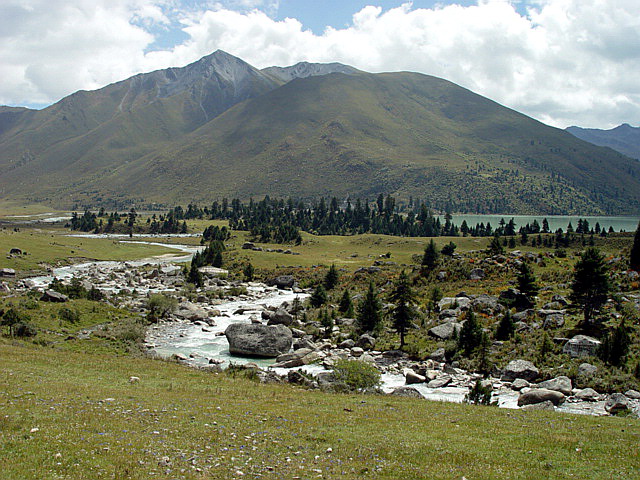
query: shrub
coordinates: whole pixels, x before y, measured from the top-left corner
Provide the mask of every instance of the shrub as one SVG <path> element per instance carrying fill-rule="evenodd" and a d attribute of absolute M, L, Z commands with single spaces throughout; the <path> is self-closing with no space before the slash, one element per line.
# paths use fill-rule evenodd
<path fill-rule="evenodd" d="M 72 310 L 66 307 L 62 307 L 58 313 L 59 318 L 64 321 L 74 324 L 80 322 L 80 313 L 76 310 Z"/>
<path fill-rule="evenodd" d="M 352 391 L 362 391 L 378 387 L 380 384 L 381 375 L 378 369 L 374 366 L 366 362 L 357 360 L 338 360 L 334 366 L 334 376 L 337 381 L 344 384 Z"/>
<path fill-rule="evenodd" d="M 15 325 L 13 329 L 15 336 L 20 337 L 32 337 L 36 335 L 37 331 L 35 327 L 28 323 L 24 322 L 20 322 Z"/>
<path fill-rule="evenodd" d="M 481 380 L 477 379 L 474 385 L 470 390 L 465 397 L 464 401 L 467 403 L 479 405 L 491 405 L 492 387 L 489 383 L 485 387 Z"/>
<path fill-rule="evenodd" d="M 149 311 L 147 315 L 147 319 L 154 322 L 169 315 L 177 306 L 177 301 L 175 298 L 162 294 L 152 294 L 149 298 L 147 304 Z"/>

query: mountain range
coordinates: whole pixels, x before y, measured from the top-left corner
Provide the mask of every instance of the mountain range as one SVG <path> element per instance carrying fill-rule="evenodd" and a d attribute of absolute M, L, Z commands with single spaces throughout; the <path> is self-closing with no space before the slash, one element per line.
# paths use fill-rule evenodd
<path fill-rule="evenodd" d="M 609 147 L 623 154 L 635 159 L 640 160 L 640 127 L 633 127 L 626 123 L 608 130 L 582 128 L 575 126 L 568 127 L 566 130 L 575 136 L 596 145 Z"/>
<path fill-rule="evenodd" d="M 301 63 L 293 66 L 258 69 L 220 50 L 187 66 L 141 74 L 92 92 L 79 91 L 40 111 L 0 106 L 0 198 L 45 203 L 68 208 L 80 206 L 169 205 L 194 201 L 202 204 L 222 197 L 257 198 L 265 195 L 309 199 L 325 196 L 372 198 L 380 193 L 396 195 L 399 199 L 420 198 L 439 210 L 493 213 L 587 214 L 640 212 L 640 163 L 610 149 L 592 145 L 562 130 L 555 129 L 445 80 L 412 72 L 370 74 L 345 65 Z"/>

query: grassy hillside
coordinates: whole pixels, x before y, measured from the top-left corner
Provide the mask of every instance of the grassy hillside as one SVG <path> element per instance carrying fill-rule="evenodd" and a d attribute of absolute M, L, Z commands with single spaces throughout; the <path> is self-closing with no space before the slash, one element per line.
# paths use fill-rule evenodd
<path fill-rule="evenodd" d="M 7 109 L 0 111 L 0 187 L 3 199 L 42 202 L 68 208 L 75 204 L 164 203 L 208 202 L 219 197 L 293 196 L 307 199 L 321 195 L 372 197 L 380 193 L 423 198 L 434 208 L 468 212 L 509 213 L 637 213 L 640 203 L 640 164 L 609 149 L 596 147 L 444 80 L 415 73 L 336 73 L 294 79 L 286 83 L 220 51 L 187 67 L 139 75 L 93 92 L 78 92 L 42 111 Z M 337 66 L 308 65 L 279 69 L 286 78 L 329 71 Z"/>
<path fill-rule="evenodd" d="M 632 158 L 640 160 L 640 128 L 631 126 L 628 124 L 623 124 L 609 130 L 583 128 L 575 126 L 568 127 L 566 130 L 575 136 L 596 145 L 609 147 L 619 152 Z"/>
<path fill-rule="evenodd" d="M 85 478 L 144 479 L 148 478 L 223 479 L 247 477 L 382 479 L 418 478 L 529 479 L 534 478 L 565 479 L 634 478 L 639 468 L 637 440 L 640 431 L 635 420 L 563 415 L 552 412 L 523 412 L 378 396 L 337 395 L 301 390 L 289 386 L 258 385 L 246 379 L 192 370 L 175 364 L 130 357 L 63 352 L 35 346 L 15 346 L 0 344 L 0 360 L 3 365 L 0 428 L 0 465 L 4 479 Z M 140 377 L 140 383 L 129 384 L 131 375 Z"/>
<path fill-rule="evenodd" d="M 443 80 L 417 74 L 397 73 L 393 74 L 332 75 L 295 80 L 267 94 L 234 107 L 162 153 L 152 154 L 114 171 L 112 175 L 86 188 L 100 189 L 109 183 L 111 192 L 122 195 L 138 187 L 153 201 L 205 200 L 215 196 L 293 195 L 305 198 L 322 195 L 371 197 L 381 192 L 393 192 L 401 196 L 426 198 L 432 205 L 444 208 L 450 203 L 467 212 L 479 209 L 501 212 L 631 212 L 640 195 L 640 166 L 622 155 L 587 144 L 565 132 L 544 125 Z"/>

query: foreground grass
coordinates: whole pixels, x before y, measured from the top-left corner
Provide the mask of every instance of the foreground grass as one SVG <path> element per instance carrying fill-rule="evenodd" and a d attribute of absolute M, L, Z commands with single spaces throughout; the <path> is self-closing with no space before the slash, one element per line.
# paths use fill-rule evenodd
<path fill-rule="evenodd" d="M 136 479 L 161 478 L 354 478 L 450 478 L 484 479 L 507 478 L 638 478 L 640 469 L 639 445 L 640 427 L 636 419 L 571 416 L 545 412 L 524 412 L 387 397 L 325 394 L 281 385 L 259 385 L 246 379 L 198 371 L 160 361 L 57 351 L 53 349 L 2 344 L 0 348 L 0 470 L 4 479 L 95 478 Z M 137 384 L 127 382 L 131 374 L 142 378 Z"/>

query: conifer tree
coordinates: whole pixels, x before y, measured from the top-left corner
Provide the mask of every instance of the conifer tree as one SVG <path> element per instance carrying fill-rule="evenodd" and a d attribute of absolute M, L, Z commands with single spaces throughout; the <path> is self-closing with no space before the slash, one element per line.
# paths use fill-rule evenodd
<path fill-rule="evenodd" d="M 398 280 L 389 298 L 395 305 L 392 314 L 394 328 L 400 336 L 400 349 L 405 345 L 405 335 L 415 315 L 415 311 L 413 305 L 415 297 L 410 285 L 408 276 L 403 269 Z"/>
<path fill-rule="evenodd" d="M 325 338 L 331 337 L 332 330 L 334 323 L 333 319 L 328 312 L 326 308 L 321 311 L 320 317 L 320 322 L 324 330 L 324 334 Z"/>
<path fill-rule="evenodd" d="M 518 290 L 525 295 L 529 297 L 535 296 L 538 292 L 539 288 L 536 282 L 536 278 L 532 270 L 527 262 L 522 262 L 517 276 Z"/>
<path fill-rule="evenodd" d="M 339 311 L 344 314 L 348 318 L 353 317 L 354 313 L 354 308 L 349 289 L 345 289 L 341 298 L 339 305 Z"/>
<path fill-rule="evenodd" d="M 381 306 L 373 282 L 371 280 L 367 293 L 359 305 L 357 315 L 357 324 L 360 332 L 377 332 L 381 326 L 382 321 L 381 312 Z"/>
<path fill-rule="evenodd" d="M 422 262 L 422 268 L 425 273 L 429 273 L 435 266 L 437 262 L 439 255 L 435 243 L 432 238 L 429 243 L 426 247 L 423 255 Z"/>
<path fill-rule="evenodd" d="M 249 282 L 253 280 L 254 278 L 255 269 L 251 263 L 247 263 L 244 267 L 243 269 L 243 273 L 245 280 L 245 281 Z"/>
<path fill-rule="evenodd" d="M 474 350 L 480 345 L 483 331 L 475 315 L 472 311 L 469 311 L 465 322 L 460 330 L 458 341 L 458 346 L 466 357 L 469 357 Z"/>
<path fill-rule="evenodd" d="M 318 308 L 325 304 L 328 300 L 326 291 L 323 285 L 319 284 L 315 289 L 309 300 L 312 307 Z"/>
<path fill-rule="evenodd" d="M 589 247 L 582 253 L 580 258 L 574 268 L 573 282 L 571 287 L 572 291 L 570 298 L 581 307 L 583 312 L 585 325 L 590 322 L 595 311 L 606 302 L 610 287 L 607 268 L 604 261 L 604 257 L 596 247 Z"/>
<path fill-rule="evenodd" d="M 511 313 L 508 309 L 507 311 L 500 321 L 496 333 L 495 339 L 505 341 L 512 337 L 515 332 L 515 327 Z"/>
<path fill-rule="evenodd" d="M 499 255 L 504 254 L 504 248 L 501 243 L 499 235 L 495 234 L 497 235 L 494 235 L 489 245 L 488 249 L 488 253 L 491 255 Z"/>
<path fill-rule="evenodd" d="M 640 222 L 635 233 L 634 240 L 630 255 L 630 268 L 635 271 L 640 272 Z"/>
<path fill-rule="evenodd" d="M 623 317 L 619 324 L 612 333 L 607 334 L 603 340 L 600 350 L 600 356 L 602 360 L 612 365 L 617 366 L 623 365 L 629 352 L 631 340 Z"/>
<path fill-rule="evenodd" d="M 332 264 L 324 279 L 324 285 L 327 290 L 332 290 L 337 284 L 339 279 L 339 275 L 334 263 Z"/>

